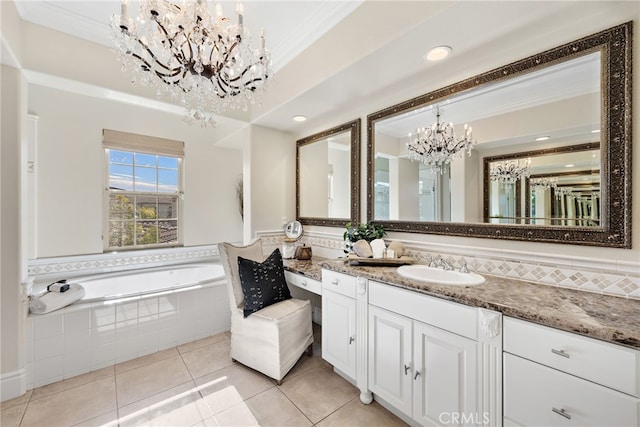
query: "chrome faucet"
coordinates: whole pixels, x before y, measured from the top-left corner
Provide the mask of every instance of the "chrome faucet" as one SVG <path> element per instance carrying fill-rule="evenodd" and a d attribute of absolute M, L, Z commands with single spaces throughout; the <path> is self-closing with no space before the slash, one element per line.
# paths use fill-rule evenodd
<path fill-rule="evenodd" d="M 435 261 L 432 261 L 429 266 L 437 268 L 437 267 L 441 267 L 446 271 L 448 271 L 453 270 L 453 266 L 448 262 L 445 260 L 440 256 L 438 256 Z"/>
<path fill-rule="evenodd" d="M 461 265 L 460 272 L 463 273 L 469 273 L 469 272 L 466 260 L 463 260 L 462 263 L 462 267 Z"/>

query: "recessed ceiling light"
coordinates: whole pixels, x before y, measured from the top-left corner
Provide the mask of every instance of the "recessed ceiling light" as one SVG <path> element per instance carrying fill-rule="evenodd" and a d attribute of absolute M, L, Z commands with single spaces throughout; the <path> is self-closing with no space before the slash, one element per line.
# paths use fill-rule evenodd
<path fill-rule="evenodd" d="M 572 164 L 566 164 L 565 167 L 570 168 L 568 167 L 573 167 L 576 165 Z"/>
<path fill-rule="evenodd" d="M 297 116 L 293 116 L 293 120 L 297 122 L 303 122 L 307 120 L 307 117 L 303 115 L 295 115 Z"/>
<path fill-rule="evenodd" d="M 591 133 L 600 133 L 600 129 L 595 129 L 597 130 L 592 130 Z"/>
<path fill-rule="evenodd" d="M 542 136 L 537 138 L 536 137 L 535 141 L 544 141 L 550 139 L 550 137 L 548 136 Z"/>
<path fill-rule="evenodd" d="M 452 52 L 452 48 L 448 46 L 438 46 L 431 49 L 423 56 L 426 61 L 438 61 L 443 59 L 447 57 Z"/>

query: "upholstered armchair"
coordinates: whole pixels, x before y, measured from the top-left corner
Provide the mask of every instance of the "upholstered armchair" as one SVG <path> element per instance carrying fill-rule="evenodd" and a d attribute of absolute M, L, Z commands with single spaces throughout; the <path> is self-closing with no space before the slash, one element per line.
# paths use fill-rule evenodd
<path fill-rule="evenodd" d="M 280 384 L 283 378 L 306 350 L 311 356 L 313 340 L 311 306 L 309 301 L 290 298 L 273 304 L 252 313 L 246 317 L 244 311 L 244 296 L 239 274 L 238 257 L 260 262 L 264 260 L 262 244 L 259 239 L 246 246 L 237 246 L 227 243 L 218 244 L 220 256 L 227 279 L 227 287 L 231 311 L 231 358 L 274 379 Z"/>

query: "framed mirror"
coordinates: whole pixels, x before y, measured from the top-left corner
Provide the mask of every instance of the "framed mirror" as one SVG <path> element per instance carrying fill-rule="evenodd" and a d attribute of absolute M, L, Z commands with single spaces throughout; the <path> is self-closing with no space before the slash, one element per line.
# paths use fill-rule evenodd
<path fill-rule="evenodd" d="M 358 222 L 360 215 L 360 169 L 359 165 L 360 149 L 361 120 L 357 119 L 304 138 L 297 141 L 296 156 L 296 218 L 303 224 L 344 227 L 346 223 L 351 221 Z"/>
<path fill-rule="evenodd" d="M 631 47 L 632 22 L 624 24 L 509 64 L 374 113 L 367 117 L 367 221 L 383 224 L 386 230 L 436 234 L 630 248 L 631 244 Z M 550 208 L 559 209 L 555 200 L 543 205 L 540 198 L 532 202 L 531 186 L 536 187 L 533 195 L 549 199 L 551 192 L 545 193 L 537 190 L 545 173 L 541 169 L 525 177 L 520 186 L 495 188 L 495 213 L 489 212 L 491 181 L 485 175 L 485 162 L 513 160 L 509 167 L 524 167 L 530 156 L 522 153 L 559 152 L 564 147 L 598 143 L 597 165 L 590 166 L 590 175 L 598 171 L 598 195 L 592 200 L 571 208 L 569 199 L 564 200 L 563 209 L 580 209 L 593 215 L 597 203 L 597 223 L 575 218 L 552 219 Z M 450 137 L 446 144 L 438 147 L 437 137 Z"/>

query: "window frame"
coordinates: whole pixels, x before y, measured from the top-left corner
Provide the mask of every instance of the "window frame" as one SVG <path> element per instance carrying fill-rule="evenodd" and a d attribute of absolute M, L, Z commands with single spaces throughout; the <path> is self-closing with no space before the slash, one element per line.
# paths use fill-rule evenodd
<path fill-rule="evenodd" d="M 183 210 L 184 180 L 184 155 L 169 154 L 160 152 L 154 152 L 150 149 L 137 150 L 133 143 L 130 147 L 120 147 L 114 148 L 103 145 L 103 185 L 104 183 L 102 232 L 103 252 L 137 251 L 151 249 L 183 247 L 183 220 L 184 214 Z M 176 241 L 171 243 L 160 243 L 140 245 L 136 244 L 129 246 L 120 246 L 116 247 L 110 246 L 109 232 L 110 228 L 110 200 L 111 196 L 116 194 L 137 197 L 152 197 L 156 198 L 167 197 L 176 197 L 177 210 L 177 232 Z M 145 154 L 164 157 L 169 157 L 177 159 L 178 179 L 176 192 L 151 192 L 145 191 L 113 190 L 109 188 L 110 176 L 110 154 L 111 150 L 123 151 L 131 153 L 135 158 L 135 154 Z M 134 225 L 140 220 L 134 216 Z M 159 169 L 157 165 L 155 166 L 156 174 Z M 157 223 L 161 218 L 154 218 Z M 133 164 L 135 169 L 135 159 Z"/>

